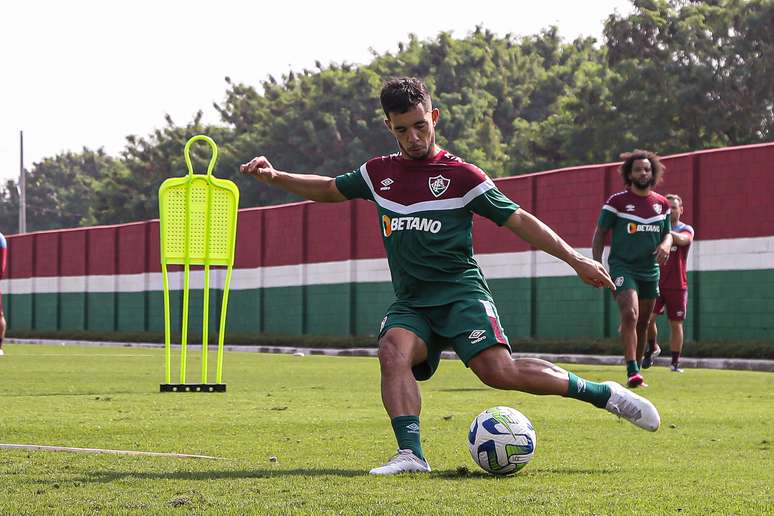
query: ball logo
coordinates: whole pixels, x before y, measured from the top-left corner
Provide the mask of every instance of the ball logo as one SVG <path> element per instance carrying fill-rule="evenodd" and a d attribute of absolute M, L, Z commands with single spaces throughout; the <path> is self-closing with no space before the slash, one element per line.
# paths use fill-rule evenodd
<path fill-rule="evenodd" d="M 436 234 L 441 230 L 442 226 L 441 221 L 418 217 L 398 217 L 392 218 L 383 214 L 382 219 L 383 233 L 384 237 L 390 237 L 393 232 L 398 231 L 411 230 L 427 232 Z"/>

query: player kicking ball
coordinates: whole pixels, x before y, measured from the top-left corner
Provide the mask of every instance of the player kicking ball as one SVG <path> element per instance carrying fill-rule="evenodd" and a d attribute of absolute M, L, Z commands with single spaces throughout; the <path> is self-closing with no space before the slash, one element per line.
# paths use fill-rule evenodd
<path fill-rule="evenodd" d="M 441 113 L 433 107 L 425 84 L 414 78 L 400 78 L 385 82 L 380 95 L 387 130 L 395 137 L 400 152 L 391 155 L 373 158 L 354 171 L 334 178 L 277 171 L 265 156 L 258 156 L 240 167 L 241 172 L 314 201 L 338 202 L 350 199 L 367 199 L 376 205 L 396 298 L 382 322 L 378 339 L 382 399 L 398 443 L 398 453 L 385 464 L 369 471 L 376 475 L 431 471 L 420 442 L 421 397 L 417 381 L 429 380 L 438 367 L 442 350 L 449 344 L 483 383 L 495 388 L 574 398 L 607 410 L 650 432 L 658 429 L 661 419 L 653 404 L 616 383 L 587 381 L 546 361 L 530 358 L 514 359 L 489 289 L 472 253 L 472 214 L 484 216 L 540 249 L 567 262 L 587 285 L 616 289 L 603 265 L 578 253 L 546 225 L 503 195 L 483 171 L 438 147 L 434 129 Z"/>

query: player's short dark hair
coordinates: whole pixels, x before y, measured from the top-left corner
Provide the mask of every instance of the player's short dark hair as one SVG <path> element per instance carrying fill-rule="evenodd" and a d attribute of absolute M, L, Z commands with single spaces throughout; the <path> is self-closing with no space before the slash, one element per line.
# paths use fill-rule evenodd
<path fill-rule="evenodd" d="M 412 77 L 392 78 L 385 82 L 380 93 L 380 97 L 381 105 L 386 116 L 389 118 L 390 113 L 405 113 L 415 106 L 421 104 L 429 111 L 431 107 L 431 98 L 428 90 L 425 84 L 419 79 Z"/>
<path fill-rule="evenodd" d="M 675 200 L 680 204 L 678 205 L 683 206 L 683 202 L 681 197 L 680 196 L 676 194 L 671 193 L 664 196 L 669 200 Z"/>
<path fill-rule="evenodd" d="M 631 174 L 634 161 L 644 159 L 646 159 L 650 162 L 653 176 L 652 186 L 656 186 L 663 180 L 663 176 L 667 168 L 661 163 L 658 155 L 650 151 L 638 149 L 633 150 L 635 151 L 620 154 L 620 158 L 624 160 L 619 169 L 619 171 L 627 187 L 632 185 Z"/>

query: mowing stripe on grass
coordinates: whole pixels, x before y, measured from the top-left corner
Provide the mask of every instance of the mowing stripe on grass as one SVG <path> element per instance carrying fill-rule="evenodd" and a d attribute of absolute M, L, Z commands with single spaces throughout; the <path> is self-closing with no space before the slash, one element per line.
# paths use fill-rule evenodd
<path fill-rule="evenodd" d="M 227 458 L 202 455 L 177 453 L 154 452 L 129 450 L 118 450 L 94 448 L 83 448 L 25 444 L 0 444 L 0 449 L 15 449 L 31 451 L 65 452 L 91 454 L 106 454 L 136 456 L 149 456 L 177 458 L 207 459 L 212 460 L 228 460 Z"/>
<path fill-rule="evenodd" d="M 68 353 L 54 353 L 42 354 L 22 353 L 16 354 L 15 352 L 12 356 L 15 358 L 22 357 L 32 357 L 36 358 L 43 357 L 84 357 L 111 358 L 115 357 L 126 358 L 153 357 L 155 355 L 147 354 L 104 354 Z"/>

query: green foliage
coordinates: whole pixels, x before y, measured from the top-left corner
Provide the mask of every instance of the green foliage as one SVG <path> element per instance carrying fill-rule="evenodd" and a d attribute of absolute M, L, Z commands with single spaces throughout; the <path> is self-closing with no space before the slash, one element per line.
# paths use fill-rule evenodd
<path fill-rule="evenodd" d="M 434 472 L 381 479 L 367 474 L 368 469 L 387 460 L 396 445 L 379 397 L 379 366 L 375 358 L 294 357 L 251 353 L 227 353 L 223 364 L 228 393 L 158 393 L 164 360 L 160 350 L 8 345 L 8 353 L 0 362 L 0 376 L 4 381 L 0 427 L 1 442 L 201 454 L 223 457 L 224 461 L 0 450 L 0 478 L 4 478 L 0 514 L 96 513 L 195 514 L 669 514 L 770 514 L 774 480 L 771 464 L 771 374 L 733 371 L 689 370 L 678 376 L 661 367 L 650 371 L 645 395 L 661 410 L 662 428 L 656 433 L 645 432 L 583 402 L 558 397 L 499 391 L 486 387 L 457 360 L 443 361 L 435 377 L 423 384 L 422 445 Z M 469 423 L 481 410 L 497 405 L 513 406 L 528 415 L 537 432 L 536 456 L 521 473 L 500 479 L 483 473 L 471 460 L 465 441 Z M 595 381 L 622 377 L 622 367 L 571 366 L 582 377 Z"/>
<path fill-rule="evenodd" d="M 182 149 L 188 137 L 205 131 L 219 143 L 222 152 L 218 175 L 236 181 L 241 190 L 241 207 L 281 203 L 296 199 L 292 195 L 238 175 L 238 165 L 259 154 L 267 155 L 278 169 L 334 175 L 354 169 L 372 156 L 394 152 L 396 147 L 384 126 L 377 95 L 384 78 L 409 75 L 425 79 L 442 114 L 438 127 L 438 144 L 498 177 L 567 166 L 616 160 L 620 152 L 640 146 L 665 154 L 720 146 L 772 141 L 774 122 L 774 2 L 770 0 L 632 0 L 635 8 L 631 15 L 610 14 L 605 24 L 603 46 L 590 37 L 564 42 L 555 26 L 528 37 L 499 36 L 480 26 L 461 40 L 445 32 L 425 42 L 412 35 L 395 53 L 375 54 L 371 64 L 317 64 L 317 69 L 289 72 L 278 80 L 271 76 L 256 86 L 234 83 L 227 77 L 225 99 L 214 106 L 222 118 L 219 126 L 203 126 L 200 114 L 183 127 L 166 118 L 166 126 L 147 137 L 130 136 L 121 157 L 113 160 L 100 152 L 66 153 L 34 165 L 30 181 L 31 229 L 114 223 L 157 217 L 157 187 L 164 179 L 185 173 Z M 15 229 L 19 203 L 13 181 L 0 190 L 0 226 Z"/>

